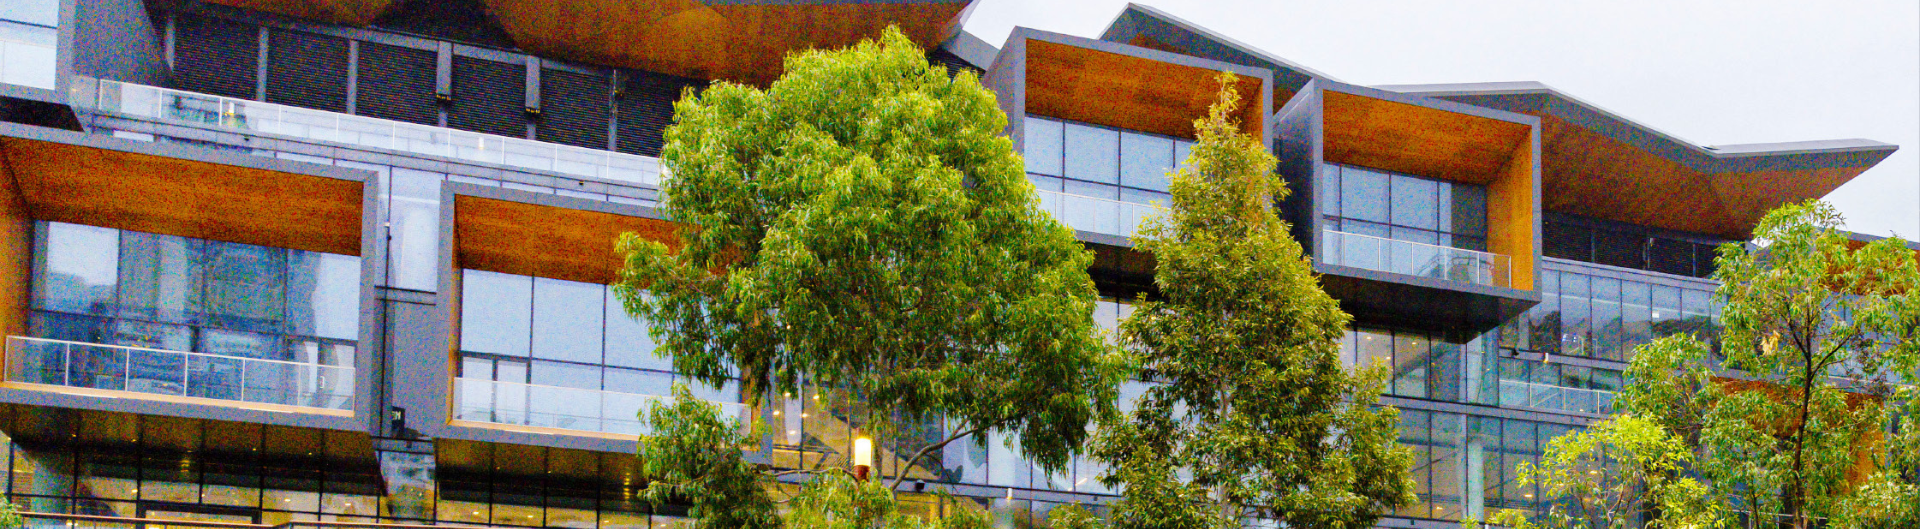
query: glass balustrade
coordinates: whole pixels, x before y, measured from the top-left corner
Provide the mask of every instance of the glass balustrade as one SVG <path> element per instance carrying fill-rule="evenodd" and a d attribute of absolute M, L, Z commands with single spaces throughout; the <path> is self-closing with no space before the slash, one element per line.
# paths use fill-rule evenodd
<path fill-rule="evenodd" d="M 597 390 L 496 381 L 461 377 L 455 379 L 455 418 L 459 420 L 523 426 L 554 428 L 623 435 L 638 435 L 647 429 L 639 418 L 652 402 L 666 401 L 669 397 Z M 749 413 L 745 405 L 738 403 L 711 402 L 720 408 L 722 416 L 738 422 L 744 427 L 748 422 Z"/>
<path fill-rule="evenodd" d="M 95 111 L 128 117 L 279 135 L 327 143 L 383 149 L 659 187 L 663 168 L 657 158 L 443 128 L 112 81 L 76 78 L 76 83 L 97 85 L 88 101 Z"/>
<path fill-rule="evenodd" d="M 1492 253 L 1330 230 L 1322 230 L 1319 260 L 1329 264 L 1483 285 L 1507 287 L 1511 284 L 1511 262 L 1508 256 Z"/>
<path fill-rule="evenodd" d="M 1040 197 L 1041 208 L 1069 227 L 1076 230 L 1127 237 L 1136 234 L 1149 218 L 1159 215 L 1165 208 L 1156 205 L 1142 204 L 1049 191 L 1036 191 Z"/>
<path fill-rule="evenodd" d="M 1501 405 L 1603 415 L 1612 413 L 1616 392 L 1567 387 L 1513 380 L 1499 380 Z"/>
<path fill-rule="evenodd" d="M 354 390 L 354 370 L 350 367 L 99 344 L 14 336 L 7 337 L 7 381 L 234 401 L 343 410 L 352 409 Z"/>
<path fill-rule="evenodd" d="M 57 67 L 57 28 L 0 20 L 0 83 L 33 87 L 51 90 L 55 88 Z"/>

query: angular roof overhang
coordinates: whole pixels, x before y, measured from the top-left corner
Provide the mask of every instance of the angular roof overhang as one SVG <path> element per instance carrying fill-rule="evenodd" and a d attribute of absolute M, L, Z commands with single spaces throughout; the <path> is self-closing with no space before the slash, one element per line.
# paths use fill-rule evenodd
<path fill-rule="evenodd" d="M 1248 133 L 1257 133 L 1266 129 L 1270 76 L 1266 70 L 1127 45 L 1019 27 L 1014 29 L 986 76 L 987 85 L 994 88 L 1010 117 L 1016 120 L 1027 115 L 1038 115 L 1184 138 L 1194 138 L 1193 120 L 1204 117 L 1219 93 L 1216 77 L 1223 71 L 1237 74 L 1236 89 L 1243 99 L 1237 118 Z"/>
<path fill-rule="evenodd" d="M 1271 70 L 1275 85 L 1270 112 L 1278 110 L 1309 81 L 1315 79 L 1336 80 L 1327 75 L 1238 41 L 1148 6 L 1129 3 L 1103 33 L 1099 39 L 1235 64 Z"/>
<path fill-rule="evenodd" d="M 1702 147 L 1621 117 L 1537 82 L 1383 86 L 1388 90 L 1540 116 L 1543 136 L 1543 209 L 1552 211 L 1734 239 L 1749 239 L 1751 228 L 1770 210 L 1781 205 L 1823 197 L 1896 151 L 1895 145 L 1859 139 Z"/>
<path fill-rule="evenodd" d="M 614 66 L 635 68 L 687 77 L 764 84 L 780 75 L 785 55 L 795 51 L 844 47 L 880 35 L 888 25 L 896 25 L 923 49 L 938 46 L 956 33 L 975 0 L 484 0 L 494 17 L 519 46 L 535 54 Z"/>
<path fill-rule="evenodd" d="M 552 197 L 531 197 L 515 193 L 500 193 L 496 196 L 483 196 L 495 190 L 480 188 L 469 192 L 450 193 L 455 267 L 602 284 L 614 284 L 625 263 L 624 257 L 615 251 L 615 243 L 623 233 L 638 233 L 649 239 L 670 242 L 677 241 L 676 225 L 665 220 L 598 210 L 602 206 L 580 198 L 548 204 L 536 201 Z"/>

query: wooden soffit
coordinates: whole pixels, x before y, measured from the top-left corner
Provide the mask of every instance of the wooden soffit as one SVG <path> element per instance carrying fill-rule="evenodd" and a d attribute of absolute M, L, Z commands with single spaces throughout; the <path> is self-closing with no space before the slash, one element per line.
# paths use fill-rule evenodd
<path fill-rule="evenodd" d="M 1769 210 L 1783 205 L 1823 197 L 1868 168 L 1839 167 L 1741 172 L 1707 173 L 1552 116 L 1543 116 L 1543 206 L 1545 210 L 1736 239 L 1750 238 L 1750 231 Z"/>
<path fill-rule="evenodd" d="M 363 182 L 30 139 L 0 138 L 0 151 L 32 218 L 187 237 L 349 255 L 361 254 Z"/>
<path fill-rule="evenodd" d="M 702 79 L 717 79 L 765 85 L 781 73 L 783 59 L 789 52 L 843 47 L 880 36 L 885 27 L 896 25 L 921 48 L 932 48 L 954 34 L 974 0 L 879 1 L 865 2 L 817 0 L 784 2 L 705 0 L 484 0 L 491 12 L 519 46 L 536 54 Z"/>
<path fill-rule="evenodd" d="M 297 18 L 322 21 L 338 24 L 365 26 L 370 24 L 393 5 L 395 0 L 206 0 L 212 3 L 279 14 Z"/>
<path fill-rule="evenodd" d="M 1217 98 L 1219 70 L 1185 65 L 1030 38 L 1026 43 L 1026 113 L 1184 138 L 1195 138 L 1194 120 L 1204 117 Z M 1240 74 L 1236 86 L 1242 102 L 1238 118 L 1246 132 L 1258 134 L 1263 130 L 1266 113 L 1260 103 L 1263 79 Z"/>
<path fill-rule="evenodd" d="M 456 267 L 601 284 L 614 284 L 625 259 L 616 252 L 616 243 L 622 234 L 634 231 L 651 240 L 676 241 L 675 224 L 662 220 L 472 196 L 460 195 L 455 198 Z"/>
<path fill-rule="evenodd" d="M 1499 177 L 1514 154 L 1531 140 L 1531 125 L 1330 90 L 1324 92 L 1324 119 L 1325 159 L 1329 162 L 1355 165 L 1449 180 L 1484 185 Z"/>

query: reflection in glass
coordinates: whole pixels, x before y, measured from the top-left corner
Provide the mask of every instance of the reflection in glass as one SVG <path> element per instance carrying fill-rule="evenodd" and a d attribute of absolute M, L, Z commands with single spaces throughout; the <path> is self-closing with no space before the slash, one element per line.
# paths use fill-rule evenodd
<path fill-rule="evenodd" d="M 36 277 L 33 306 L 40 309 L 77 314 L 110 314 L 118 281 L 119 245 L 119 230 L 61 223 L 42 223 L 34 277 Z"/>
<path fill-rule="evenodd" d="M 533 278 L 532 331 L 532 348 L 534 357 L 592 364 L 598 364 L 602 362 L 604 302 L 607 288 L 603 285 L 544 278 Z"/>
<path fill-rule="evenodd" d="M 1059 176 L 1063 174 L 1062 169 L 1063 152 L 1062 143 L 1062 123 L 1050 120 L 1036 119 L 1030 117 L 1025 119 L 1022 139 L 1027 172 L 1048 175 Z"/>
<path fill-rule="evenodd" d="M 464 270 L 462 279 L 461 328 L 460 346 L 462 350 L 512 356 L 526 356 L 530 349 L 532 306 L 532 282 L 530 277 L 475 270 Z"/>
<path fill-rule="evenodd" d="M 1118 131 L 1077 124 L 1064 124 L 1065 161 L 1064 176 L 1073 179 L 1117 185 L 1119 169 Z"/>

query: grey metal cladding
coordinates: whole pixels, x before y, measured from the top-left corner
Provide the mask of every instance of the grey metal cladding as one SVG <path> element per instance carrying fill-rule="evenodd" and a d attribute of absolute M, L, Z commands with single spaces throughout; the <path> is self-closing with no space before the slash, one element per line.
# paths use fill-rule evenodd
<path fill-rule="evenodd" d="M 632 71 L 625 74 L 624 95 L 618 102 L 618 152 L 657 157 L 664 142 L 663 131 L 671 122 L 674 102 L 678 100 L 685 89 L 699 90 L 707 86 L 704 81 L 650 72 Z"/>
<path fill-rule="evenodd" d="M 343 113 L 347 110 L 348 41 L 341 38 L 272 28 L 269 34 L 269 51 L 266 99 L 269 102 Z"/>
<path fill-rule="evenodd" d="M 243 99 L 254 99 L 256 95 L 259 41 L 258 30 L 255 26 L 214 18 L 182 13 L 175 20 L 175 52 L 174 79 L 179 89 Z"/>
<path fill-rule="evenodd" d="M 438 111 L 435 95 L 437 57 L 434 51 L 362 41 L 359 45 L 356 96 L 356 110 L 359 114 L 379 118 L 428 125 L 437 125 Z"/>
<path fill-rule="evenodd" d="M 608 76 L 597 74 L 588 74 L 549 68 L 543 68 L 540 73 L 541 115 L 537 130 L 537 139 L 541 141 L 597 149 L 606 149 L 608 145 L 609 123 L 612 119 Z"/>
<path fill-rule="evenodd" d="M 526 110 L 525 66 L 455 55 L 452 74 L 454 97 L 447 113 L 447 127 L 509 137 L 526 137 Z"/>

